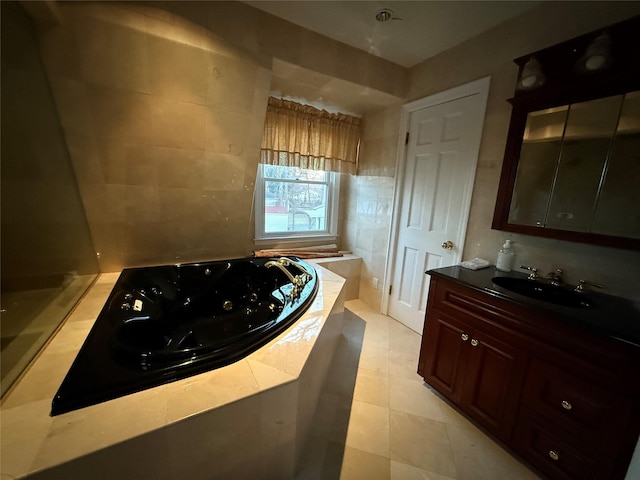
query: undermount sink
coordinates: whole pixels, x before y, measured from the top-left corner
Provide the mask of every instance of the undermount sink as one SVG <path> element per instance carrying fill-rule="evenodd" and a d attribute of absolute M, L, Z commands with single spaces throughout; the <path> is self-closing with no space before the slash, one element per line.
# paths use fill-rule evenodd
<path fill-rule="evenodd" d="M 496 285 L 510 291 L 533 299 L 547 302 L 562 306 L 577 308 L 589 308 L 593 307 L 593 302 L 583 293 L 579 293 L 561 286 L 556 286 L 549 283 L 544 283 L 540 281 L 522 278 L 506 277 L 493 277 L 492 282 Z"/>

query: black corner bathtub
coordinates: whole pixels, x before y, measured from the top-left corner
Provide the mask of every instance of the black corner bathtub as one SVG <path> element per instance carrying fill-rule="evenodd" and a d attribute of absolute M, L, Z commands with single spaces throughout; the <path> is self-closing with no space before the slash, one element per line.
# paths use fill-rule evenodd
<path fill-rule="evenodd" d="M 289 326 L 305 312 L 315 297 L 318 286 L 317 274 L 311 266 L 293 257 L 277 258 L 246 258 L 211 262 L 136 268 L 123 270 L 100 314 L 53 400 L 51 416 L 57 415 L 224 366 L 241 359 L 265 344 Z"/>

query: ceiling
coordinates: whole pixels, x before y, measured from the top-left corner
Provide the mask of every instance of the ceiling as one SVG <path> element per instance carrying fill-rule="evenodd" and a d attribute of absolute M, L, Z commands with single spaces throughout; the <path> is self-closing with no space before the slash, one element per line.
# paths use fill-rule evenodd
<path fill-rule="evenodd" d="M 493 1 L 487 0 L 465 1 L 402 1 L 398 0 L 376 1 L 341 1 L 319 0 L 279 1 L 259 0 L 244 2 L 256 8 L 333 39 L 347 44 L 405 67 L 411 67 L 435 55 L 467 40 L 539 4 L 539 1 Z M 382 8 L 392 11 L 391 19 L 385 22 L 376 21 L 375 16 Z"/>
<path fill-rule="evenodd" d="M 406 1 L 397 0 L 375 1 L 290 0 L 286 1 L 256 0 L 243 2 L 256 8 L 335 40 L 342 42 L 405 67 L 410 67 L 459 44 L 541 3 L 540 1 L 498 1 L 486 0 L 464 1 L 428 1 L 424 0 Z M 271 95 L 289 99 L 328 110 L 357 115 L 362 115 L 404 101 L 392 95 L 300 67 L 275 58 L 272 66 Z M 392 10 L 392 18 L 385 22 L 375 21 L 376 13 L 383 9 Z"/>
<path fill-rule="evenodd" d="M 270 95 L 280 98 L 284 98 L 330 111 L 359 116 L 396 104 L 402 101 L 399 97 L 311 70 L 274 58 L 272 66 L 271 85 Z"/>

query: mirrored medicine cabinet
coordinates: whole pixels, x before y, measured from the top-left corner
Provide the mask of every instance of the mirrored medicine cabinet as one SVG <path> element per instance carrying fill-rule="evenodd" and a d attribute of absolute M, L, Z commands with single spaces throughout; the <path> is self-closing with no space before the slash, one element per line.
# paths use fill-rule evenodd
<path fill-rule="evenodd" d="M 515 96 L 509 100 L 513 108 L 492 228 L 519 233 L 623 248 L 640 249 L 640 52 L 632 45 L 640 45 L 640 16 L 517 59 L 519 73 Z"/>

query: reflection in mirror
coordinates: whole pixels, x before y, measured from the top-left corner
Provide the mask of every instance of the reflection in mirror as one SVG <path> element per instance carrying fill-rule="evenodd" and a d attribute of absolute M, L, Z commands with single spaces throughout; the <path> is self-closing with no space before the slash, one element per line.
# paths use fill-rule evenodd
<path fill-rule="evenodd" d="M 612 138 L 615 132 L 622 96 L 615 96 L 571 105 L 566 124 L 560 155 L 545 226 L 559 229 L 586 232 L 590 229 L 593 212 L 603 170 Z"/>
<path fill-rule="evenodd" d="M 590 232 L 636 238 L 640 238 L 640 195 L 637 188 L 640 183 L 640 92 L 625 94 L 528 113 L 509 214 L 509 223 L 579 232 Z"/>
<path fill-rule="evenodd" d="M 509 223 L 542 227 L 545 223 L 546 214 L 557 163 L 560 152 L 561 141 L 568 110 L 568 106 L 563 106 L 528 113 L 519 160 L 516 181 L 513 194 L 509 216 Z"/>
<path fill-rule="evenodd" d="M 626 95 L 623 104 L 611 154 L 608 163 L 602 188 L 597 204 L 591 232 L 634 238 L 640 238 L 640 92 L 634 92 Z"/>

